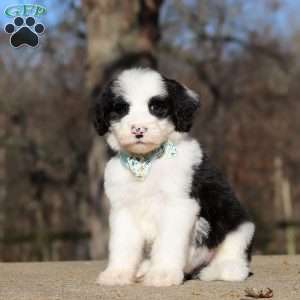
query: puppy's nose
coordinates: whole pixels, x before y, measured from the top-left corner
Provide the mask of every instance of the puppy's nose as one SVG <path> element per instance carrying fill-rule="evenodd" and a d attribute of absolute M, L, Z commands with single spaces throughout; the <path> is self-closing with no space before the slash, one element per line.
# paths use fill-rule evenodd
<path fill-rule="evenodd" d="M 139 139 L 143 137 L 145 132 L 148 130 L 147 127 L 137 126 L 133 125 L 131 128 L 131 132 L 134 136 L 135 135 L 136 138 Z"/>

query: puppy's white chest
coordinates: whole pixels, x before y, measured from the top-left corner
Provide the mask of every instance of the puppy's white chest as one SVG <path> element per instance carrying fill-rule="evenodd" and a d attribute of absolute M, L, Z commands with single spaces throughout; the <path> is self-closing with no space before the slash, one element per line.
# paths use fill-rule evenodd
<path fill-rule="evenodd" d="M 148 175 L 143 179 L 139 179 L 126 168 L 122 164 L 117 157 L 108 162 L 105 172 L 105 189 L 112 206 L 119 205 L 149 207 L 153 201 L 153 199 L 162 198 L 174 198 L 178 197 L 183 188 L 189 183 L 190 179 L 185 176 L 184 168 L 178 163 L 178 159 L 172 159 L 162 158 L 155 160 L 152 164 Z M 147 199 L 152 199 L 151 201 Z"/>
<path fill-rule="evenodd" d="M 192 180 L 193 169 L 193 165 L 201 160 L 201 154 L 197 143 L 190 141 L 182 144 L 178 149 L 176 157 L 170 158 L 164 156 L 154 161 L 147 177 L 143 180 L 136 178 L 120 161 L 118 157 L 111 159 L 108 163 L 105 172 L 105 190 L 110 202 L 112 211 L 124 209 L 131 217 L 142 231 L 146 239 L 153 239 L 156 235 L 157 229 L 160 223 L 163 219 L 163 214 L 167 207 L 173 206 L 185 208 L 190 200 L 189 192 Z"/>
<path fill-rule="evenodd" d="M 164 190 L 168 180 L 164 179 L 162 173 L 158 171 L 163 165 L 154 163 L 147 177 L 143 180 L 136 178 L 128 169 L 124 168 L 117 159 L 113 159 L 107 166 L 105 177 L 105 187 L 106 193 L 110 201 L 112 209 L 124 209 L 129 212 L 132 218 L 143 234 L 145 239 L 150 241 L 155 238 L 160 217 L 168 200 L 168 193 Z"/>

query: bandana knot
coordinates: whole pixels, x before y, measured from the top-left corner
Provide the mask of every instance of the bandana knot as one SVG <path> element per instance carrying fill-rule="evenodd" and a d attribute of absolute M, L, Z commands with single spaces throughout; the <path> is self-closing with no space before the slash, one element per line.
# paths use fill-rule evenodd
<path fill-rule="evenodd" d="M 136 178 L 140 180 L 144 180 L 149 173 L 152 165 L 153 161 L 160 158 L 165 154 L 169 158 L 173 158 L 176 154 L 176 146 L 172 142 L 168 141 L 156 149 L 145 155 L 136 155 L 130 154 L 126 152 L 120 152 L 119 155 L 120 160 L 123 166 L 127 168 Z"/>

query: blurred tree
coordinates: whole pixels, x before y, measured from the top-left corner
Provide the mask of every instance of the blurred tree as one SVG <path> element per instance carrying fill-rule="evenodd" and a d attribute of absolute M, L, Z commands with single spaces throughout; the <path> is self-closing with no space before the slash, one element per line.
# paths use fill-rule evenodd
<path fill-rule="evenodd" d="M 284 155 L 287 163 L 295 153 L 290 140 L 290 134 L 284 136 L 283 132 L 298 130 L 295 121 L 288 118 L 294 110 L 299 111 L 299 105 L 295 105 L 291 98 L 291 51 L 283 45 L 274 30 L 274 21 L 268 20 L 283 8 L 283 1 L 236 1 L 200 0 L 198 1 L 169 1 L 162 27 L 164 33 L 161 46 L 161 59 L 169 74 L 174 73 L 181 80 L 194 88 L 202 95 L 203 117 L 195 126 L 194 133 L 219 163 L 232 182 L 241 199 L 251 210 L 261 231 L 256 231 L 259 248 L 269 252 L 283 252 L 284 248 L 279 240 L 273 239 L 274 243 L 269 243 L 276 229 L 273 209 L 261 211 L 261 207 L 273 206 L 273 189 L 271 181 L 273 174 L 273 157 Z M 264 14 L 260 15 L 253 12 L 259 4 Z M 246 22 L 248 17 L 255 20 L 254 24 Z M 176 65 L 169 63 L 176 58 Z"/>
<path fill-rule="evenodd" d="M 290 14 L 297 16 L 296 3 L 291 7 L 291 1 L 279 0 L 262 1 L 258 0 L 172 0 L 158 1 L 106 1 L 52 0 L 48 7 L 47 29 L 38 48 L 31 49 L 24 47 L 13 49 L 9 46 L 9 36 L 0 31 L 0 260 L 33 260 L 84 259 L 102 256 L 105 251 L 105 228 L 107 213 L 101 185 L 102 172 L 107 154 L 100 138 L 96 138 L 88 120 L 85 85 L 89 93 L 98 93 L 104 82 L 120 69 L 137 64 L 156 67 L 158 59 L 160 71 L 188 85 L 200 94 L 202 105 L 193 133 L 226 174 L 243 202 L 250 208 L 257 225 L 257 251 L 264 253 L 285 253 L 285 236 L 277 229 L 273 201 L 280 192 L 274 188 L 274 159 L 279 158 L 282 162 L 282 174 L 289 182 L 293 220 L 299 219 L 300 203 L 300 141 L 298 137 L 300 129 L 299 81 L 300 77 L 299 40 L 299 23 L 297 17 L 291 27 Z M 300 230 L 298 230 L 297 249 L 299 253 Z M 89 248 L 90 230 L 93 237 Z M 278 221 L 283 216 L 280 207 Z"/>
<path fill-rule="evenodd" d="M 63 8 L 65 19 L 58 18 L 51 28 L 47 26 L 47 34 L 44 35 L 38 48 L 33 49 L 22 47 L 16 50 L 10 47 L 7 36 L 0 35 L 0 67 L 2 76 L 0 82 L 1 91 L 0 116 L 1 135 L 0 152 L 0 176 L 5 176 L 5 190 L 2 189 L 2 177 L 0 194 L 6 197 L 0 201 L 1 218 L 0 225 L 0 256 L 2 260 L 42 260 L 80 258 L 88 258 L 88 248 L 85 241 L 89 236 L 84 227 L 87 179 L 86 174 L 86 157 L 89 141 L 86 133 L 88 128 L 86 103 L 82 99 L 84 68 L 84 43 L 77 35 L 78 28 L 82 23 L 78 5 L 74 6 L 74 0 L 68 0 L 65 6 L 55 6 L 54 0 L 53 14 Z"/>
<path fill-rule="evenodd" d="M 82 2 L 86 18 L 87 30 L 87 86 L 88 92 L 95 95 L 99 93 L 104 83 L 109 80 L 114 74 L 122 69 L 134 66 L 147 66 L 155 68 L 157 64 L 156 59 L 156 45 L 160 35 L 158 22 L 159 16 L 159 10 L 163 0 L 83 0 Z M 91 254 L 93 258 L 103 257 L 106 253 L 107 241 L 107 202 L 103 190 L 103 176 L 104 166 L 107 159 L 107 149 L 102 139 L 95 136 L 88 160 L 89 170 L 90 189 L 89 218 L 89 226 L 91 233 Z"/>

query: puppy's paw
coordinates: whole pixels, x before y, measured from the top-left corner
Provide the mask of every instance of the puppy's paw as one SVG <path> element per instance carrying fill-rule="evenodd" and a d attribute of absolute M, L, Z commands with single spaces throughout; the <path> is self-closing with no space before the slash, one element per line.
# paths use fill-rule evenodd
<path fill-rule="evenodd" d="M 222 264 L 220 268 L 221 268 L 221 276 L 223 280 L 228 281 L 243 281 L 248 278 L 249 273 L 249 269 L 246 262 L 237 260 L 238 261 L 233 260 L 231 261 L 227 261 Z"/>
<path fill-rule="evenodd" d="M 133 275 L 131 271 L 122 270 L 118 269 L 117 270 L 111 269 L 112 270 L 108 269 L 99 274 L 98 279 L 97 277 L 96 283 L 102 285 L 125 285 L 132 284 L 133 282 Z"/>
<path fill-rule="evenodd" d="M 219 269 L 217 265 L 209 265 L 209 266 L 202 269 L 198 275 L 198 278 L 203 281 L 211 281 L 220 279 L 220 273 Z"/>
<path fill-rule="evenodd" d="M 151 265 L 150 260 L 146 259 L 148 260 L 144 260 L 141 264 L 136 274 L 136 281 L 138 282 L 142 281 L 142 279 L 149 270 Z"/>
<path fill-rule="evenodd" d="M 183 278 L 184 276 L 182 271 L 164 269 L 166 270 L 156 269 L 151 269 L 145 276 L 143 280 L 143 284 L 147 286 L 165 287 L 166 286 L 179 285 L 183 282 Z"/>
<path fill-rule="evenodd" d="M 249 269 L 247 265 L 244 261 L 236 260 L 227 260 L 229 261 L 224 261 L 209 265 L 200 272 L 198 276 L 200 280 L 207 281 L 217 280 L 230 281 L 242 281 L 246 279 L 248 277 Z"/>

